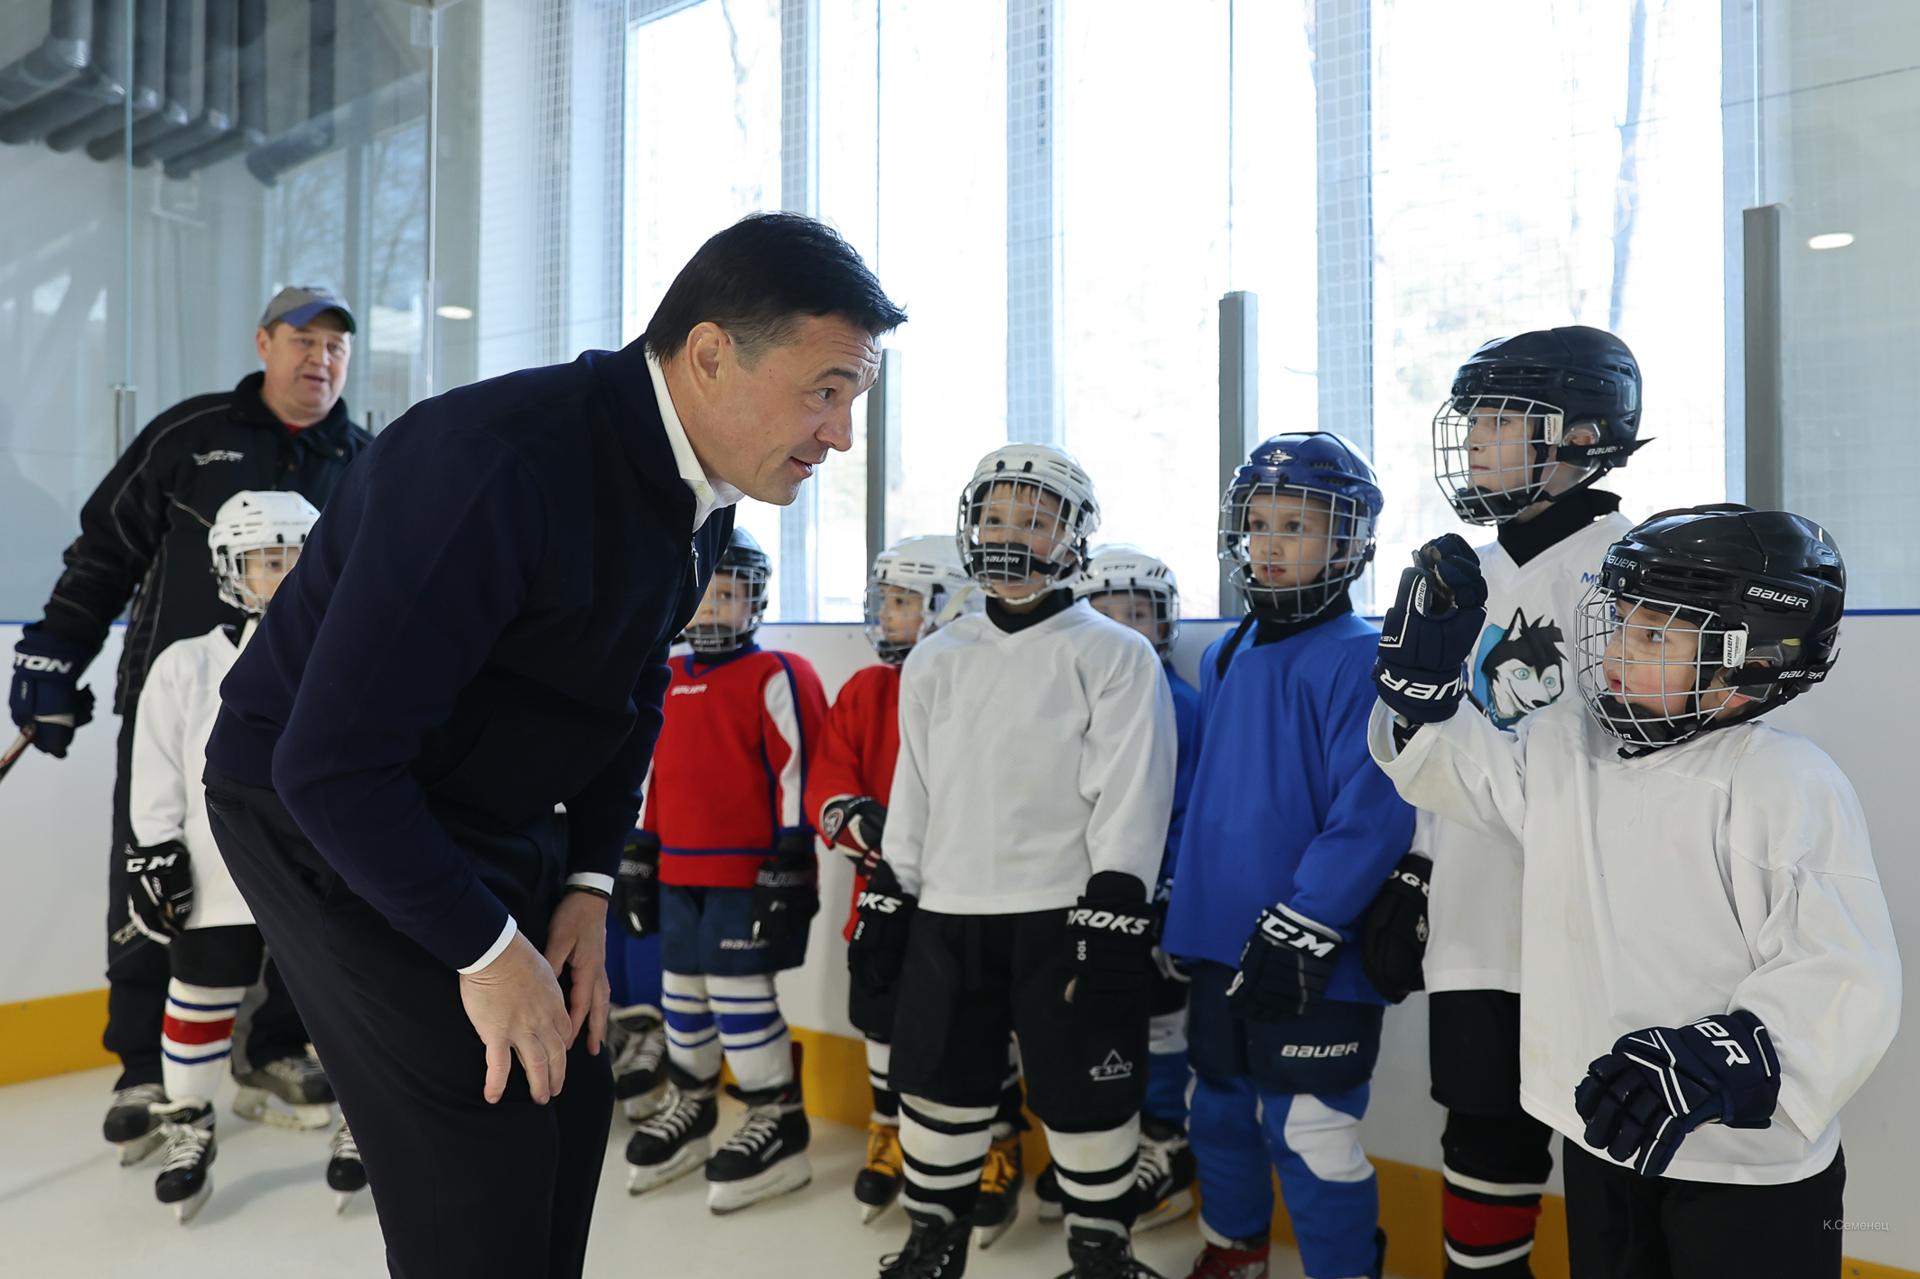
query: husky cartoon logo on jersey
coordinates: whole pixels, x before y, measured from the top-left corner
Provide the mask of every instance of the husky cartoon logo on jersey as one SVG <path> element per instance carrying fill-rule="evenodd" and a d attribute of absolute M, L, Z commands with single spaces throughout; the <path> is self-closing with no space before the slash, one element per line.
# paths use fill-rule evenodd
<path fill-rule="evenodd" d="M 1481 655 L 1475 667 L 1474 698 L 1498 728 L 1510 727 L 1533 711 L 1557 700 L 1564 688 L 1563 632 L 1555 622 L 1544 618 L 1529 619 L 1517 608 L 1505 628 L 1490 626 L 1482 633 Z"/>

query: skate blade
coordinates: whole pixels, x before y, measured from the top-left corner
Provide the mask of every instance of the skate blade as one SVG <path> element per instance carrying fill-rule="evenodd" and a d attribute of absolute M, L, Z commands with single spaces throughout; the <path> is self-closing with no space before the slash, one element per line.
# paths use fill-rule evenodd
<path fill-rule="evenodd" d="M 242 1086 L 236 1095 L 231 1109 L 238 1118 L 292 1131 L 307 1131 L 332 1127 L 333 1107 L 328 1103 L 292 1104 L 282 1102 L 265 1090 Z"/>
<path fill-rule="evenodd" d="M 157 1124 L 153 1129 L 140 1137 L 117 1144 L 119 1166 L 124 1168 L 133 1166 L 143 1161 L 158 1149 L 164 1142 L 164 1135 Z"/>
<path fill-rule="evenodd" d="M 1005 1219 L 996 1224 L 976 1226 L 973 1231 L 973 1245 L 983 1251 L 989 1249 L 1015 1224 L 1019 1216 L 1018 1201 L 1009 1201 L 1009 1210 Z"/>
<path fill-rule="evenodd" d="M 887 1202 L 876 1204 L 861 1204 L 861 1222 L 863 1226 L 871 1224 L 888 1211 L 894 1201 L 891 1197 Z"/>
<path fill-rule="evenodd" d="M 669 1183 L 704 1165 L 709 1153 L 709 1141 L 703 1137 L 690 1142 L 666 1162 L 658 1165 L 629 1165 L 628 1190 L 629 1195 L 640 1195 Z"/>
<path fill-rule="evenodd" d="M 799 1190 L 811 1182 L 811 1167 L 804 1153 L 798 1153 L 753 1177 L 735 1182 L 708 1182 L 708 1207 L 713 1214 L 722 1215 L 744 1209 L 762 1201 Z"/>
<path fill-rule="evenodd" d="M 1137 1218 L 1132 1228 L 1133 1234 L 1142 1234 L 1182 1220 L 1193 1211 L 1195 1200 L 1191 1189 L 1179 1191 L 1160 1201 L 1150 1210 Z"/>
<path fill-rule="evenodd" d="M 622 1100 L 621 1106 L 626 1119 L 630 1122 L 637 1124 L 646 1120 L 664 1108 L 667 1098 L 667 1090 L 664 1084 L 651 1092 Z"/>
<path fill-rule="evenodd" d="M 210 1174 L 197 1191 L 187 1199 L 176 1202 L 173 1206 L 175 1210 L 177 1224 L 183 1226 L 189 1224 L 197 1215 L 210 1197 L 212 1186 Z"/>
<path fill-rule="evenodd" d="M 335 1192 L 335 1209 L 336 1215 L 344 1215 L 357 1196 L 358 1192 L 348 1191 Z"/>

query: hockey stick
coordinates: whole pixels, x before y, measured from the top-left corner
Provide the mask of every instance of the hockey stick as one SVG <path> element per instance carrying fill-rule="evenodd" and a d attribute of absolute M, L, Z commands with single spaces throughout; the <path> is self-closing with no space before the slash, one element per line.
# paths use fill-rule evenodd
<path fill-rule="evenodd" d="M 0 781 L 5 778 L 32 742 L 37 730 L 37 724 L 29 723 L 23 728 L 18 736 L 0 757 Z"/>

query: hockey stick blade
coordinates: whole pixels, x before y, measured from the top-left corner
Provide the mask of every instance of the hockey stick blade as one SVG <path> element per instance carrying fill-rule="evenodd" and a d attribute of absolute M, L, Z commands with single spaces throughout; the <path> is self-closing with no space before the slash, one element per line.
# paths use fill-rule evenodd
<path fill-rule="evenodd" d="M 0 757 L 0 781 L 5 778 L 32 742 L 37 730 L 37 725 L 28 723 L 13 742 Z"/>

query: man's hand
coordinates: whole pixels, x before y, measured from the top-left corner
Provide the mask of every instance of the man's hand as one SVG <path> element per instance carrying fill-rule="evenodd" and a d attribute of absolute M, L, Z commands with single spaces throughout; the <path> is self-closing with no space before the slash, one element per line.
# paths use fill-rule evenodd
<path fill-rule="evenodd" d="M 513 1055 L 517 1054 L 528 1079 L 530 1095 L 535 1102 L 543 1105 L 560 1092 L 564 1083 L 569 1026 L 568 1011 L 550 964 L 523 935 L 517 931 L 505 949 L 487 966 L 472 974 L 458 974 L 463 1008 L 485 1047 L 487 1071 L 483 1093 L 489 1104 L 498 1102 L 506 1090 Z"/>
<path fill-rule="evenodd" d="M 37 749 L 58 758 L 64 758 L 78 728 L 93 719 L 94 696 L 89 689 L 78 688 L 78 681 L 93 654 L 83 647 L 35 628 L 31 628 L 16 644 L 8 705 L 13 722 L 22 729 L 31 724 L 37 728 L 31 744 Z"/>
<path fill-rule="evenodd" d="M 558 980 L 565 974 L 570 1023 L 569 1049 L 577 1039 L 584 1024 L 587 1031 L 587 1044 L 590 1054 L 598 1055 L 605 1037 L 610 1001 L 610 986 L 606 965 L 606 927 L 607 901 L 594 893 L 573 891 L 565 892 L 549 923 L 546 958 Z"/>

